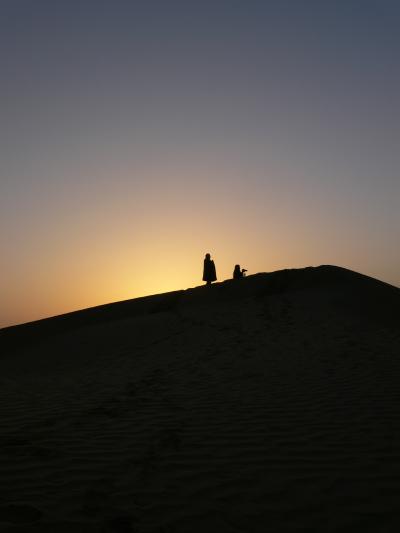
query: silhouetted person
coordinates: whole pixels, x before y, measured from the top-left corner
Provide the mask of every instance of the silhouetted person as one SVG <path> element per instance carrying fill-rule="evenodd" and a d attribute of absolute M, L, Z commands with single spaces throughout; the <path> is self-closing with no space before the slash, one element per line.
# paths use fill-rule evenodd
<path fill-rule="evenodd" d="M 217 280 L 216 274 L 216 270 L 215 265 L 213 260 L 211 260 L 210 255 L 211 254 L 207 253 L 204 260 L 203 278 L 202 279 L 207 282 L 207 285 L 210 285 L 212 282 Z"/>
<path fill-rule="evenodd" d="M 234 270 L 233 275 L 233 279 L 240 279 L 244 277 L 246 271 L 248 270 L 244 269 L 240 269 L 240 265 L 236 264 Z"/>

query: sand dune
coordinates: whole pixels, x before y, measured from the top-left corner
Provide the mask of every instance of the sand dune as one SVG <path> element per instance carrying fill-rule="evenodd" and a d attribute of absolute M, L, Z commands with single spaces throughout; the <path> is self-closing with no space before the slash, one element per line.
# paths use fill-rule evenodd
<path fill-rule="evenodd" d="M 149 532 L 153 533 L 222 532 L 398 532 L 400 528 L 399 494 L 400 486 L 400 289 L 345 269 L 325 266 L 257 275 L 233 281 L 103 306 L 28 324 L 0 330 L 1 433 L 0 438 L 0 532 Z"/>

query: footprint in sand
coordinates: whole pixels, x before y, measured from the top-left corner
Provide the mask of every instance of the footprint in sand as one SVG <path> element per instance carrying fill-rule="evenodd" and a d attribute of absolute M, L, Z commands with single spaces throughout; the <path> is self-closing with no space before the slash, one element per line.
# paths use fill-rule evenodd
<path fill-rule="evenodd" d="M 138 389 L 136 383 L 132 382 L 128 382 L 126 386 L 126 394 L 131 397 L 137 396 L 138 392 Z"/>
<path fill-rule="evenodd" d="M 101 530 L 101 533 L 134 533 L 133 524 L 133 519 L 131 515 L 125 514 L 121 514 L 106 520 Z"/>
<path fill-rule="evenodd" d="M 0 506 L 0 523 L 4 522 L 12 524 L 29 524 L 37 522 L 41 520 L 43 513 L 38 509 L 32 506 L 23 504 L 10 504 Z"/>
<path fill-rule="evenodd" d="M 103 514 L 110 505 L 114 488 L 114 481 L 111 479 L 104 479 L 102 480 L 97 480 L 95 484 L 84 492 L 82 504 L 82 512 L 87 516 L 95 516 Z"/>
<path fill-rule="evenodd" d="M 24 437 L 17 436 L 13 436 L 4 439 L 0 442 L 0 446 L 5 449 L 10 449 L 28 446 L 31 445 L 31 440 L 28 439 Z"/>
<path fill-rule="evenodd" d="M 119 416 L 122 403 L 121 401 L 113 397 L 106 401 L 101 404 L 94 407 L 89 410 L 89 414 L 92 416 L 96 416 L 110 418 L 116 418 Z"/>

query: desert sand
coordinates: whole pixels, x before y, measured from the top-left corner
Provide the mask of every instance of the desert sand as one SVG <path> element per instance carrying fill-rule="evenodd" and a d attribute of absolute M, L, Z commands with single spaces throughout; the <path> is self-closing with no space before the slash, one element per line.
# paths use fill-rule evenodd
<path fill-rule="evenodd" d="M 201 533 L 304 532 L 400 532 L 400 289 L 339 267 L 323 266 L 255 275 L 243 279 L 117 303 L 0 330 L 0 532 Z"/>

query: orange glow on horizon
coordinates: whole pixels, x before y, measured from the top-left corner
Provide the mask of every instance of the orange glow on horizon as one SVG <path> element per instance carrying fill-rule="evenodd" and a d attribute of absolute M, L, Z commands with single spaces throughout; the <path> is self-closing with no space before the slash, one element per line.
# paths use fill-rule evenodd
<path fill-rule="evenodd" d="M 98 181 L 95 195 L 92 188 L 84 185 L 85 166 L 80 170 L 83 186 L 76 189 L 65 206 L 61 197 L 58 205 L 51 204 L 42 211 L 39 204 L 29 227 L 22 227 L 15 241 L 13 254 L 5 262 L 1 298 L 0 327 L 21 323 L 102 304 L 201 285 L 204 253 L 211 252 L 216 264 L 218 281 L 231 278 L 236 262 L 248 269 L 248 274 L 323 264 L 336 264 L 378 277 L 382 270 L 369 243 L 369 227 L 361 235 L 356 224 L 349 223 L 352 212 L 338 219 L 336 205 L 321 202 L 310 205 L 310 191 L 289 180 L 282 168 L 280 179 L 276 176 L 264 193 L 251 181 L 257 178 L 258 167 L 253 169 L 254 177 L 243 183 L 240 168 L 235 170 L 230 164 L 224 167 L 215 159 L 197 167 L 193 161 L 182 159 L 181 163 L 165 162 L 157 167 L 153 161 L 149 169 L 134 167 L 119 168 L 118 185 L 107 177 L 111 167 L 90 169 Z M 148 188 L 132 186 L 129 176 L 141 170 L 141 183 L 146 183 Z M 397 273 L 393 271 L 393 279 L 387 277 L 386 281 L 395 283 Z"/>

